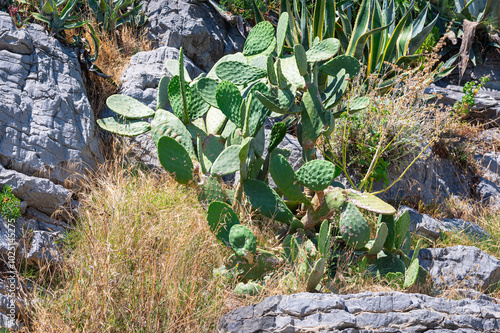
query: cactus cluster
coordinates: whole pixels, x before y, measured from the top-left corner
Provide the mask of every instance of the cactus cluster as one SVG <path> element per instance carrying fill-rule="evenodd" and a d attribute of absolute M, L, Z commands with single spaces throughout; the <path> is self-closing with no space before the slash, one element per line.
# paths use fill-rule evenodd
<path fill-rule="evenodd" d="M 339 246 L 363 252 L 380 273 L 407 270 L 409 284 L 415 276 L 415 261 L 407 258 L 409 246 L 408 221 L 406 215 L 394 220 L 395 209 L 373 195 L 332 186 L 341 169 L 329 161 L 316 159 L 316 144 L 319 139 L 332 133 L 338 112 L 350 111 L 340 105 L 348 86 L 348 79 L 357 75 L 360 69 L 359 61 L 348 55 L 335 56 L 339 49 L 339 41 L 333 38 L 316 38 L 307 50 L 302 44 L 291 45 L 287 42 L 290 28 L 288 14 L 283 13 L 279 20 L 276 35 L 270 22 L 261 22 L 252 29 L 242 53 L 225 56 L 217 62 L 210 72 L 191 79 L 184 66 L 182 47 L 177 61 L 167 60 L 166 67 L 172 77 L 165 76 L 159 82 L 156 111 L 129 97 L 120 95 L 111 96 L 106 103 L 118 116 L 100 120 L 99 125 L 106 130 L 119 134 L 133 136 L 149 131 L 157 147 L 160 163 L 178 182 L 198 189 L 200 201 L 208 204 L 207 222 L 214 235 L 234 252 L 218 273 L 236 276 L 244 283 L 237 286 L 238 293 L 252 295 L 262 288 L 255 282 L 282 264 L 302 265 L 299 270 L 308 275 L 308 291 L 320 285 L 326 271 L 332 240 Z M 239 214 L 247 204 L 262 215 L 286 225 L 281 256 L 260 248 L 252 231 L 240 223 Z M 278 147 L 288 131 L 287 124 L 296 124 L 294 130 L 303 149 L 304 164 L 295 172 L 286 159 L 290 152 Z M 370 228 L 359 208 L 381 215 L 375 239 L 370 240 Z M 264 126 L 267 117 L 285 116 L 285 120 L 274 124 L 266 150 Z M 222 177 L 239 171 L 239 180 L 233 189 L 223 186 Z M 348 102 L 351 111 L 360 111 L 369 105 L 367 97 Z M 276 190 L 269 185 L 269 173 L 277 186 Z"/>

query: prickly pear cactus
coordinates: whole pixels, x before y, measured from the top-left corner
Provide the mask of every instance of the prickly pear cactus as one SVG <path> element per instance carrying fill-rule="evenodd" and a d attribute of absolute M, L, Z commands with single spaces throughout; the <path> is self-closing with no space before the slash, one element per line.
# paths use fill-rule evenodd
<path fill-rule="evenodd" d="M 304 186 L 314 191 L 321 191 L 326 189 L 331 183 L 335 177 L 339 175 L 340 171 L 334 164 L 328 161 L 322 160 L 314 160 L 306 163 L 296 172 L 296 176 L 299 183 Z"/>
<path fill-rule="evenodd" d="M 370 238 L 370 229 L 368 224 L 366 220 L 356 207 L 352 203 L 347 203 L 344 207 L 340 220 L 339 224 L 339 228 L 342 236 L 348 245 L 355 249 L 361 249 L 366 245 Z"/>
<path fill-rule="evenodd" d="M 270 22 L 264 21 L 257 24 L 251 31 L 248 36 L 244 46 L 243 53 L 245 56 L 249 56 L 258 54 L 264 52 L 273 43 L 274 35 L 274 28 Z"/>
<path fill-rule="evenodd" d="M 229 233 L 229 242 L 231 247 L 235 253 L 239 256 L 247 258 L 249 254 L 256 254 L 256 240 L 255 236 L 251 230 L 244 226 L 239 224 L 231 226 Z"/>
<path fill-rule="evenodd" d="M 164 136 L 159 139 L 157 146 L 158 150 L 158 156 L 161 164 L 167 172 L 168 171 L 179 184 L 189 184 L 194 180 L 193 169 L 193 164 L 189 155 L 185 148 L 173 138 Z"/>
<path fill-rule="evenodd" d="M 106 105 L 114 112 L 120 115 L 129 119 L 137 119 L 153 117 L 156 112 L 142 103 L 131 97 L 124 95 L 116 94 L 108 97 L 106 101 Z"/>

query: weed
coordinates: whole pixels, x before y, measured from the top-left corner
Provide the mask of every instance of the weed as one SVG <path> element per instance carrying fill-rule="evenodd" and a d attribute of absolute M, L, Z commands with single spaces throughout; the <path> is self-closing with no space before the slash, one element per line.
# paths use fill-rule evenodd
<path fill-rule="evenodd" d="M 21 216 L 21 212 L 19 206 L 21 201 L 16 197 L 15 197 L 10 186 L 6 185 L 0 193 L 0 213 L 7 222 L 15 221 Z"/>

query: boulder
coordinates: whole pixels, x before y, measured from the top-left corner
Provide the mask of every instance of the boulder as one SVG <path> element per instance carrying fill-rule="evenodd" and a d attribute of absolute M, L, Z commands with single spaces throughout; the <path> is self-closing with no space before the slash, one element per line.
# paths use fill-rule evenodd
<path fill-rule="evenodd" d="M 438 220 L 433 218 L 428 215 L 419 213 L 416 210 L 406 206 L 400 206 L 398 210 L 400 214 L 408 210 L 411 218 L 410 231 L 420 234 L 433 240 L 437 240 L 441 235 L 441 233 L 452 232 L 461 232 L 473 238 L 480 239 L 486 239 L 491 236 L 482 228 L 476 224 L 460 219 L 455 219 L 445 218 L 442 220 Z"/>
<path fill-rule="evenodd" d="M 207 72 L 223 55 L 235 53 L 242 50 L 245 40 L 236 27 L 224 21 L 214 8 L 207 1 L 173 0 L 144 0 L 143 7 L 148 17 L 147 27 L 151 38 L 159 45 L 177 48 L 183 47 L 185 55 L 191 59 L 200 68 Z"/>
<path fill-rule="evenodd" d="M 17 29 L 8 13 L 0 12 L 0 93 L 2 99 L 0 106 L 0 185 L 12 184 L 14 194 L 31 206 L 50 215 L 69 198 L 69 192 L 60 186 L 73 180 L 86 169 L 94 167 L 102 158 L 95 120 L 87 95 L 78 56 L 72 49 L 63 45 L 56 39 L 50 36 L 43 27 L 34 24 L 22 29 Z"/>
<path fill-rule="evenodd" d="M 488 297 L 477 299 L 450 300 L 419 294 L 407 294 L 399 292 L 363 292 L 365 293 L 347 295 L 303 293 L 283 296 L 272 296 L 259 303 L 234 310 L 224 315 L 219 322 L 218 331 L 222 333 L 290 332 L 427 332 L 463 332 L 492 331 L 500 329 L 500 305 Z"/>
<path fill-rule="evenodd" d="M 500 261 L 475 247 L 460 245 L 446 248 L 435 248 L 421 249 L 418 256 L 419 261 L 421 266 L 428 271 L 435 285 L 442 288 L 454 287 L 469 288 L 480 290 L 486 290 L 496 287 L 500 279 Z"/>

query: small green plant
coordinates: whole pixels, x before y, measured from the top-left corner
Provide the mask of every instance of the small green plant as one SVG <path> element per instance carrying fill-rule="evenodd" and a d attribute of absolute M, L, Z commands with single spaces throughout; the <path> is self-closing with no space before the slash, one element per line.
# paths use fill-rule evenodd
<path fill-rule="evenodd" d="M 461 102 L 457 101 L 454 105 L 454 109 L 457 114 L 462 117 L 466 117 L 475 105 L 475 97 L 481 88 L 490 80 L 489 76 L 485 76 L 480 78 L 479 83 L 472 81 L 465 83 L 462 90 L 465 95 L 462 98 Z"/>
<path fill-rule="evenodd" d="M 94 13 L 97 20 L 105 31 L 112 32 L 119 27 L 126 24 L 132 24 L 133 26 L 140 27 L 146 22 L 146 18 L 141 10 L 142 8 L 142 4 L 136 4 L 136 0 L 88 0 L 88 4 Z"/>
<path fill-rule="evenodd" d="M 16 197 L 14 195 L 10 186 L 6 185 L 0 193 L 0 213 L 4 219 L 8 222 L 12 222 L 17 220 L 21 216 L 21 212 L 19 207 L 20 205 L 20 200 Z"/>
<path fill-rule="evenodd" d="M 89 23 L 91 21 L 81 21 L 79 15 L 77 15 L 74 9 L 78 2 L 77 0 L 48 0 L 45 2 L 42 0 L 41 3 L 40 13 L 34 13 L 32 14 L 34 18 L 47 24 L 52 34 L 64 34 L 64 30 L 80 28 Z M 63 7 L 64 8 L 60 11 L 59 7 Z"/>

